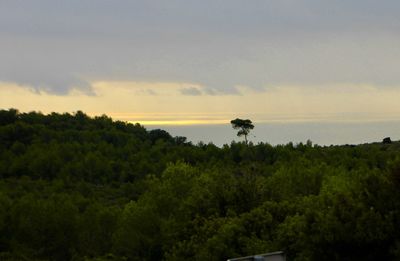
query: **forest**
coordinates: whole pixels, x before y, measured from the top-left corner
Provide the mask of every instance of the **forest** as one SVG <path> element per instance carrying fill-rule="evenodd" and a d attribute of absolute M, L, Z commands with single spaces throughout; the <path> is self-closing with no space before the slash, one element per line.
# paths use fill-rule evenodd
<path fill-rule="evenodd" d="M 349 145 L 321 146 L 308 142 L 295 144 L 291 143 L 273 146 L 267 143 L 258 143 L 234 141 L 221 147 L 203 143 L 193 144 L 184 137 L 174 137 L 162 129 L 146 130 L 143 126 L 114 120 L 106 116 L 90 117 L 81 111 L 71 114 L 52 113 L 47 115 L 37 112 L 22 113 L 15 109 L 0 110 L 0 260 L 84 260 L 89 261 L 122 260 L 217 260 L 283 250 L 289 260 L 400 260 L 400 142 Z"/>

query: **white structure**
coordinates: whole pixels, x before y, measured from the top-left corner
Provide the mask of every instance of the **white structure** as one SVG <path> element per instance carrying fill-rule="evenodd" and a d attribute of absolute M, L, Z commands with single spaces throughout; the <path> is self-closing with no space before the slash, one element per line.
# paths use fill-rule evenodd
<path fill-rule="evenodd" d="M 228 259 L 227 261 L 286 261 L 286 258 L 284 252 L 280 251 L 276 252 L 274 252 L 256 255 L 237 258 Z"/>

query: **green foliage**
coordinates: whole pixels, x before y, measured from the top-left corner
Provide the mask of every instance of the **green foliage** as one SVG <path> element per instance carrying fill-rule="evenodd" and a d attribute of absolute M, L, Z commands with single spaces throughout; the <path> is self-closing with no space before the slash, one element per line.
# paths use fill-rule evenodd
<path fill-rule="evenodd" d="M 253 125 L 251 120 L 247 119 L 242 119 L 236 118 L 236 119 L 231 121 L 232 127 L 239 130 L 237 134 L 238 137 L 243 136 L 245 137 L 245 141 L 247 145 L 248 140 L 247 139 L 247 135 L 249 134 L 250 130 L 254 128 L 254 125 Z"/>
<path fill-rule="evenodd" d="M 79 111 L 74 114 L 56 114 L 44 115 L 36 112 L 20 113 L 16 110 L 0 110 L 0 260 L 224 260 L 228 258 L 280 250 L 285 250 L 289 260 L 400 260 L 400 143 L 320 147 L 309 142 L 274 146 L 262 143 L 233 142 L 220 148 L 212 144 L 192 144 L 183 137 L 172 137 L 168 132 L 161 130 L 148 131 L 141 126 L 113 120 L 106 116 L 92 118 Z M 235 121 L 235 125 L 247 139 L 252 123 Z"/>

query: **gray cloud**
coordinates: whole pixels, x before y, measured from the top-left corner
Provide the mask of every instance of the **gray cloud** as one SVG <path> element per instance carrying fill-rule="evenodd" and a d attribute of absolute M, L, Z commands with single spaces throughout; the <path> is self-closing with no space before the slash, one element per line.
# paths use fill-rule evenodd
<path fill-rule="evenodd" d="M 202 94 L 202 93 L 199 89 L 192 87 L 187 87 L 189 88 L 184 88 L 180 89 L 180 93 L 184 95 L 193 96 L 201 96 Z"/>
<path fill-rule="evenodd" d="M 324 1 L 318 0 L 281 0 L 271 1 L 257 0 L 249 2 L 237 0 L 215 1 L 174 0 L 128 1 L 86 0 L 54 1 L 50 0 L 28 1 L 9 1 L 0 2 L 0 81 L 9 81 L 33 86 L 37 90 L 45 90 L 62 95 L 67 94 L 72 87 L 78 87 L 90 94 L 90 82 L 94 80 L 111 80 L 189 82 L 205 86 L 205 94 L 238 94 L 234 86 L 243 85 L 259 90 L 274 84 L 298 84 L 367 83 L 385 86 L 398 85 L 400 77 L 397 70 L 400 66 L 400 37 L 398 33 L 400 26 L 400 2 L 392 0 L 375 1 L 371 0 Z"/>

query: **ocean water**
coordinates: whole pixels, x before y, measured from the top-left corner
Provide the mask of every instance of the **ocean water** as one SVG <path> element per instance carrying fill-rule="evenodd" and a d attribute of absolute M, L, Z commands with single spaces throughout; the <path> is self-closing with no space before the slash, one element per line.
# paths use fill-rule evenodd
<path fill-rule="evenodd" d="M 399 121 L 356 123 L 323 122 L 289 123 L 254 123 L 255 127 L 251 132 L 248 139 L 254 143 L 262 142 L 266 142 L 273 145 L 284 144 L 291 142 L 295 143 L 304 142 L 311 140 L 313 144 L 326 145 L 359 144 L 381 141 L 386 137 L 391 137 L 392 141 L 400 140 L 400 119 Z M 166 130 L 173 136 L 184 136 L 195 144 L 201 141 L 205 143 L 211 142 L 218 146 L 225 144 L 230 144 L 232 140 L 239 141 L 244 139 L 236 136 L 237 131 L 233 129 L 230 124 L 220 124 L 218 125 L 199 125 L 177 126 L 168 125 L 166 126 L 144 126 L 149 130 L 158 128 Z"/>

